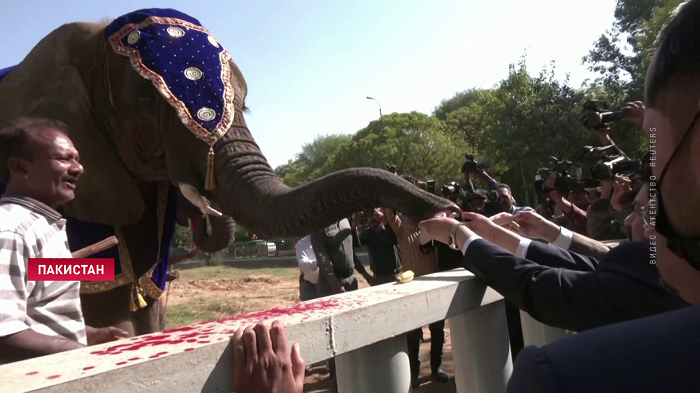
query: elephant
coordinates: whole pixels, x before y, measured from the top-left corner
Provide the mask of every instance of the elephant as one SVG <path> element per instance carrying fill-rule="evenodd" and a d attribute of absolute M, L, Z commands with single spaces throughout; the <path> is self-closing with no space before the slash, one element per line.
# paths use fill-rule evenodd
<path fill-rule="evenodd" d="M 87 235 L 116 233 L 120 244 L 112 252 L 124 261 L 128 259 L 129 278 L 116 283 L 95 283 L 92 290 L 81 294 L 86 323 L 94 327 L 117 326 L 137 335 L 154 331 L 152 305 L 160 293 L 147 296 L 145 308 L 132 309 L 145 276 L 145 285 L 167 265 L 168 232 L 174 230 L 175 223 L 185 224 L 185 217 L 203 222 L 205 216 L 219 231 L 208 236 L 196 231 L 194 240 L 210 251 L 226 245 L 236 222 L 262 236 L 305 236 L 356 212 L 380 206 L 398 210 L 417 222 L 441 212 L 462 212 L 454 203 L 422 190 L 389 171 L 372 168 L 353 168 L 335 172 L 295 188 L 286 186 L 271 167 L 252 136 L 244 118 L 248 88 L 244 75 L 223 46 L 197 19 L 173 9 L 141 9 L 104 23 L 77 22 L 64 24 L 45 36 L 19 64 L 9 70 L 0 82 L 0 127 L 19 117 L 43 117 L 62 121 L 68 126 L 69 136 L 80 153 L 85 172 L 78 181 L 74 199 L 61 207 L 68 220 L 69 242 L 72 249 L 81 242 L 94 243 L 104 238 L 86 239 Z M 77 230 L 71 239 L 71 228 L 89 225 L 102 230 Z M 194 225 L 203 232 L 205 225 Z"/>

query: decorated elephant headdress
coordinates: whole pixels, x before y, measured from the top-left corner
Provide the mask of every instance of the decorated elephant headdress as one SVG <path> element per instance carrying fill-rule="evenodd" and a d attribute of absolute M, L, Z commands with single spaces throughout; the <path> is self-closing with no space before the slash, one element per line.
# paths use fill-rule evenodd
<path fill-rule="evenodd" d="M 151 82 L 165 99 L 176 111 L 183 124 L 198 138 L 210 146 L 205 186 L 206 190 L 213 190 L 215 186 L 213 167 L 214 150 L 210 147 L 228 131 L 234 119 L 234 91 L 231 81 L 230 55 L 198 20 L 178 11 L 170 9 L 142 9 L 119 17 L 104 29 L 105 37 L 115 52 L 130 59 L 131 65 L 138 74 Z"/>

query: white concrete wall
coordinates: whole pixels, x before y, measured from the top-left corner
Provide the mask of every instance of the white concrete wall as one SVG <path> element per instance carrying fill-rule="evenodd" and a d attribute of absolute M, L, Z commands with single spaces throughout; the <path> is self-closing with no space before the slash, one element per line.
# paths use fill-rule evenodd
<path fill-rule="evenodd" d="M 287 325 L 290 343 L 299 342 L 302 355 L 309 365 L 401 334 L 436 321 L 456 316 L 489 304 L 502 303 L 502 296 L 475 279 L 470 272 L 459 270 L 434 274 L 418 278 L 408 284 L 388 284 L 303 303 L 293 306 L 259 312 L 149 335 L 136 337 L 98 346 L 0 366 L 0 392 L 136 393 L 140 392 L 157 393 L 232 392 L 232 359 L 229 341 L 235 330 L 261 320 L 281 320 Z"/>

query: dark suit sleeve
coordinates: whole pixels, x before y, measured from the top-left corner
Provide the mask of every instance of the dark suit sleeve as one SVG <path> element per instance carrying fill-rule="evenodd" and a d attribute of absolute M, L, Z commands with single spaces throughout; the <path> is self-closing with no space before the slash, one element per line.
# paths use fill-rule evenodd
<path fill-rule="evenodd" d="M 556 384 L 551 367 L 548 360 L 540 349 L 534 346 L 530 346 L 523 349 L 518 355 L 515 361 L 512 374 L 507 386 L 506 393 L 559 393 Z"/>
<path fill-rule="evenodd" d="M 526 258 L 541 265 L 556 268 L 562 268 L 580 271 L 594 271 L 597 267 L 599 263 L 597 259 L 578 254 L 574 252 L 565 250 L 545 244 L 537 242 L 531 242 L 526 253 Z"/>
<path fill-rule="evenodd" d="M 609 319 L 611 315 L 619 314 L 614 300 L 606 298 L 598 283 L 598 272 L 585 272 L 542 266 L 534 262 L 517 257 L 506 250 L 481 239 L 477 239 L 470 244 L 463 259 L 463 265 L 499 293 L 507 300 L 542 323 L 552 326 L 575 331 L 580 331 L 612 323 Z"/>

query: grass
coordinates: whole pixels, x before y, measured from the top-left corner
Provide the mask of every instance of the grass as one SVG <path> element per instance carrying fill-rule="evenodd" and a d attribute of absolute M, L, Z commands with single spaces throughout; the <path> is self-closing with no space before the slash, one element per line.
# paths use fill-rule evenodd
<path fill-rule="evenodd" d="M 238 314 L 242 310 L 241 306 L 234 302 L 208 298 L 197 297 L 192 299 L 187 303 L 168 307 L 166 311 L 167 315 L 166 322 L 166 329 L 198 323 L 210 321 Z"/>
<path fill-rule="evenodd" d="M 293 268 L 282 267 L 272 268 L 258 268 L 254 269 L 246 268 L 240 268 L 225 266 L 207 266 L 197 268 L 180 270 L 180 281 L 185 282 L 191 280 L 233 278 L 238 278 L 253 275 L 266 275 L 276 277 L 294 277 L 299 275 L 299 268 Z"/>

